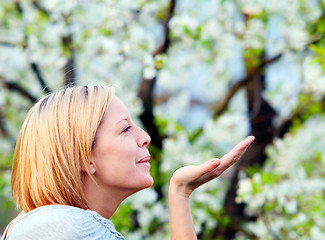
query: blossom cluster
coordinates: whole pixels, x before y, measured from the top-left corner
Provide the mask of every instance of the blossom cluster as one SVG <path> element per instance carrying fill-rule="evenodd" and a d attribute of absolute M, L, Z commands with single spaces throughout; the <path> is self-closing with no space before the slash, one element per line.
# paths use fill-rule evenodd
<path fill-rule="evenodd" d="M 140 192 L 123 203 L 113 219 L 116 226 L 128 239 L 169 239 L 169 222 L 167 198 L 168 180 L 176 169 L 185 165 L 200 164 L 211 158 L 220 157 L 251 132 L 245 89 L 237 91 L 221 116 L 214 118 L 215 111 L 225 97 L 231 86 L 243 80 L 246 75 L 247 59 L 259 58 L 254 66 L 259 65 L 260 57 L 271 58 L 281 53 L 281 59 L 265 67 L 265 88 L 262 96 L 276 111 L 275 125 L 292 116 L 303 103 L 301 99 L 303 94 L 319 100 L 325 95 L 324 70 L 319 62 L 315 62 L 313 53 L 307 49 L 308 44 L 320 37 L 308 31 L 321 15 L 320 1 L 314 0 L 235 0 L 177 1 L 173 14 L 167 26 L 169 30 L 169 46 L 165 52 L 154 56 L 155 50 L 165 42 L 163 21 L 167 19 L 170 1 L 122 0 L 37 0 L 14 1 L 0 0 L 0 85 L 13 81 L 37 98 L 45 92 L 31 65 L 38 65 L 46 86 L 53 90 L 60 88 L 68 81 L 74 81 L 78 84 L 104 84 L 115 85 L 118 95 L 128 107 L 137 124 L 142 125 L 137 117 L 142 110 L 142 105 L 137 95 L 142 80 L 149 81 L 156 80 L 153 93 L 155 119 L 164 136 L 163 147 L 157 158 L 161 158 L 160 164 L 152 165 L 152 172 L 158 172 L 157 181 L 161 188 L 159 194 L 156 187 Z M 324 235 L 324 171 L 324 117 L 319 115 L 298 126 L 282 140 L 276 140 L 268 149 L 268 161 L 261 171 L 253 170 L 241 173 L 237 201 L 247 204 L 246 214 L 257 217 L 256 221 L 245 226 L 248 231 L 262 239 L 284 238 L 289 239 L 322 239 Z M 191 198 L 197 233 L 211 231 L 223 222 L 222 212 L 229 179 L 233 174 L 230 169 L 221 178 L 198 189 Z M 26 112 L 32 103 L 20 94 L 0 87 L 0 118 L 5 120 L 6 134 L 0 133 L 0 165 L 10 162 L 15 141 Z M 9 170 L 0 175 L 0 181 L 9 185 Z M 9 199 L 9 187 L 3 187 L 0 193 Z M 73 72 L 76 79 L 65 79 L 69 72 Z M 74 60 L 74 66 L 69 66 L 69 60 Z M 242 234 L 237 237 L 246 239 Z"/>
<path fill-rule="evenodd" d="M 256 222 L 247 224 L 247 229 L 261 239 L 274 239 L 278 238 L 287 239 L 321 239 L 325 237 L 325 222 L 324 218 L 325 210 L 324 206 L 325 200 L 324 196 L 325 188 L 325 143 L 324 139 L 325 129 L 325 119 L 324 115 L 315 115 L 305 122 L 302 127 L 285 136 L 283 140 L 278 139 L 267 151 L 268 159 L 262 170 L 254 173 L 250 176 L 243 174 L 239 183 L 238 196 L 237 201 L 247 204 L 246 213 L 257 218 Z"/>

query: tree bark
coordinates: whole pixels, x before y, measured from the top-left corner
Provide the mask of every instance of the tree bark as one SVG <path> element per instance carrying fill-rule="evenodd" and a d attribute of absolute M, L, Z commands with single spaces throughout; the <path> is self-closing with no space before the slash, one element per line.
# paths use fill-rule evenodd
<path fill-rule="evenodd" d="M 233 228 L 234 224 L 244 218 L 244 209 L 245 205 L 236 203 L 237 189 L 239 179 L 237 174 L 248 166 L 256 165 L 262 166 L 266 160 L 265 151 L 266 146 L 272 142 L 274 133 L 273 120 L 276 115 L 275 111 L 263 97 L 262 94 L 264 90 L 264 71 L 261 71 L 253 76 L 251 80 L 247 82 L 246 87 L 248 106 L 250 115 L 251 135 L 253 135 L 257 138 L 255 140 L 236 166 L 234 166 L 235 172 L 231 180 L 230 187 L 226 194 L 224 206 L 226 216 L 230 217 L 231 222 L 224 231 L 218 228 L 217 227 L 214 233 L 214 237 L 222 236 L 226 239 L 234 239 L 236 231 Z"/>

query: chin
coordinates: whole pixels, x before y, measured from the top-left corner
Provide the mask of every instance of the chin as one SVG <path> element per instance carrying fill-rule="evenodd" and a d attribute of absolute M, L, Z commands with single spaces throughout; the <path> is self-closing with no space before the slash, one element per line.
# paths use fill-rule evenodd
<path fill-rule="evenodd" d="M 151 176 L 147 179 L 145 185 L 144 183 L 144 188 L 142 189 L 148 188 L 152 186 L 154 181 L 153 180 L 152 176 L 150 175 Z"/>
<path fill-rule="evenodd" d="M 142 190 L 148 188 L 152 186 L 154 181 L 153 180 L 152 176 L 150 175 L 149 177 L 144 180 L 143 185 L 142 185 L 140 190 Z"/>
<path fill-rule="evenodd" d="M 153 184 L 153 179 L 152 176 L 149 180 L 149 178 L 144 181 L 141 185 L 142 186 L 138 186 L 132 189 L 134 190 L 129 194 L 131 195 L 141 191 L 145 189 L 150 188 Z"/>

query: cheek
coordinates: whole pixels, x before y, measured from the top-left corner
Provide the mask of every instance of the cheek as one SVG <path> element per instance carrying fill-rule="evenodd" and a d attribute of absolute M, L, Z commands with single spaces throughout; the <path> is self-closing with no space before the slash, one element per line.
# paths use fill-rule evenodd
<path fill-rule="evenodd" d="M 131 138 L 127 138 L 116 141 L 115 143 L 111 145 L 110 150 L 115 156 L 119 156 L 122 158 L 136 158 L 139 151 L 139 149 L 134 139 L 130 137 Z"/>
<path fill-rule="evenodd" d="M 134 173 L 136 166 L 136 159 L 142 156 L 137 155 L 139 154 L 138 148 L 133 139 L 132 138 L 132 142 L 129 138 L 124 138 L 120 139 L 115 139 L 115 142 L 111 141 L 101 142 L 102 144 L 98 146 L 95 153 L 97 172 L 104 178 L 104 174 L 116 177 L 118 177 L 119 174 L 124 176 L 127 175 L 131 175 Z"/>
<path fill-rule="evenodd" d="M 98 163 L 99 170 L 103 169 L 103 170 L 111 173 L 115 175 L 119 173 L 125 172 L 129 172 L 132 173 L 132 171 L 135 165 L 136 161 L 136 151 L 131 147 L 130 147 L 123 145 L 116 145 L 116 147 L 111 146 L 100 153 L 101 157 L 97 159 L 99 160 Z"/>

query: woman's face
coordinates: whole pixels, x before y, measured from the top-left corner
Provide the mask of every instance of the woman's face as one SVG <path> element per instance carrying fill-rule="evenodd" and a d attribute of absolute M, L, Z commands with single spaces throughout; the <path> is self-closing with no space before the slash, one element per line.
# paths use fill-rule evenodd
<path fill-rule="evenodd" d="M 134 124 L 127 109 L 118 97 L 114 97 L 111 102 L 99 128 L 98 128 L 94 145 L 91 155 L 91 168 L 95 178 L 100 187 L 121 191 L 120 190 L 132 193 L 151 186 L 153 183 L 153 179 L 149 172 L 150 168 L 149 160 L 150 156 L 147 147 L 151 140 L 149 135 L 143 130 Z"/>

